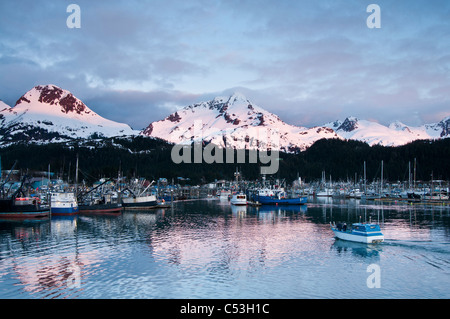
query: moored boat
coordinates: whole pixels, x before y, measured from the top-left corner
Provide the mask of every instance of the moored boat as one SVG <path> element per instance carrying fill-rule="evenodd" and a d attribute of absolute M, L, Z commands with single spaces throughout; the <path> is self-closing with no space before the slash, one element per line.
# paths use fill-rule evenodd
<path fill-rule="evenodd" d="M 230 200 L 230 203 L 233 205 L 247 205 L 247 198 L 246 194 L 245 194 L 241 192 L 233 194 Z"/>
<path fill-rule="evenodd" d="M 262 189 L 252 196 L 253 201 L 261 203 L 263 205 L 302 205 L 307 203 L 307 196 L 301 196 L 289 198 L 284 190 L 285 189 Z"/>
<path fill-rule="evenodd" d="M 33 218 L 48 217 L 50 212 L 49 207 L 41 206 L 39 198 L 33 197 L 17 197 L 19 198 L 0 199 L 0 218 L 18 218 L 22 219 Z"/>
<path fill-rule="evenodd" d="M 52 215 L 73 215 L 79 213 L 78 203 L 75 194 L 71 192 L 66 192 L 62 193 L 51 193 L 51 201 L 50 210 Z"/>
<path fill-rule="evenodd" d="M 231 195 L 231 191 L 229 190 L 223 190 L 225 189 L 221 190 L 219 194 L 219 198 L 221 201 L 225 201 L 229 200 Z"/>
<path fill-rule="evenodd" d="M 331 228 L 337 238 L 344 240 L 350 241 L 370 244 L 371 243 L 378 243 L 384 241 L 384 236 L 381 232 L 380 226 L 378 224 L 366 223 L 355 223 L 349 228 L 347 228 L 346 224 L 330 224 Z"/>
<path fill-rule="evenodd" d="M 318 190 L 315 194 L 315 196 L 318 197 L 331 197 L 333 194 L 333 189 L 328 188 L 324 188 L 326 189 Z"/>
<path fill-rule="evenodd" d="M 95 203 L 83 204 L 79 205 L 79 213 L 82 214 L 114 214 L 119 213 L 121 212 L 123 208 L 121 203 L 114 203 L 108 202 L 110 203 Z"/>
<path fill-rule="evenodd" d="M 280 198 L 268 196 L 257 196 L 256 199 L 259 202 L 263 205 L 303 205 L 307 203 L 307 197 L 286 198 Z"/>
<path fill-rule="evenodd" d="M 131 196 L 126 198 L 122 198 L 122 206 L 126 209 L 144 209 L 155 208 L 158 204 L 157 199 L 155 195 L 147 195 L 145 196 Z"/>

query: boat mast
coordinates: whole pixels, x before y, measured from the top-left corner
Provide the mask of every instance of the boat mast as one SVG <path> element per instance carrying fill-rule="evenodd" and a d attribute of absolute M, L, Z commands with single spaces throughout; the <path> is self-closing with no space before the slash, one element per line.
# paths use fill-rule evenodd
<path fill-rule="evenodd" d="M 78 189 L 78 170 L 79 158 L 79 154 L 77 154 L 76 166 L 75 183 L 75 197 L 77 197 Z"/>
<path fill-rule="evenodd" d="M 366 188 L 366 161 L 364 161 L 364 194 L 365 194 L 367 193 Z"/>
<path fill-rule="evenodd" d="M 409 160 L 408 167 L 408 173 L 409 171 L 408 178 L 408 188 L 410 191 L 411 187 L 411 163 Z"/>
<path fill-rule="evenodd" d="M 382 193 L 383 189 L 382 190 L 383 184 L 383 159 L 381 162 L 381 173 L 380 188 L 380 198 L 382 197 Z"/>

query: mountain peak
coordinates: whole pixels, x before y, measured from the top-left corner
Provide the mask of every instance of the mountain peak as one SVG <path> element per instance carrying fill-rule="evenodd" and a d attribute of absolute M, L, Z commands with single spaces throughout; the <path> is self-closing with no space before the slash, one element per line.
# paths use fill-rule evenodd
<path fill-rule="evenodd" d="M 37 106 L 41 108 L 43 103 L 49 106 L 60 106 L 60 111 L 67 114 L 72 112 L 79 114 L 85 113 L 88 114 L 92 112 L 83 102 L 78 99 L 70 92 L 52 84 L 48 84 L 43 86 L 39 84 L 26 93 L 16 102 L 15 106 L 24 105 L 27 107 Z"/>
<path fill-rule="evenodd" d="M 344 131 L 346 132 L 350 132 L 358 128 L 358 120 L 356 117 L 350 116 L 348 117 L 347 117 L 337 129 L 338 130 Z"/>
<path fill-rule="evenodd" d="M 237 91 L 232 94 L 231 94 L 229 98 L 229 102 L 233 103 L 238 101 L 249 102 L 245 95 L 242 93 Z"/>
<path fill-rule="evenodd" d="M 162 120 L 151 123 L 141 134 L 161 138 L 173 143 L 190 143 L 198 139 L 221 146 L 242 149 L 250 149 L 254 148 L 263 149 L 272 148 L 291 152 L 308 147 L 315 141 L 321 138 L 332 137 L 338 137 L 332 129 L 316 127 L 310 129 L 293 126 L 284 122 L 276 115 L 254 104 L 241 93 L 235 92 L 228 96 L 217 97 L 209 101 L 188 106 L 170 115 Z"/>
<path fill-rule="evenodd" d="M 3 137 L 0 136 L 4 140 L 10 141 L 21 140 L 50 140 L 54 139 L 58 141 L 80 137 L 85 138 L 91 136 L 109 136 L 132 135 L 138 134 L 126 124 L 115 122 L 104 118 L 88 108 L 82 101 L 77 98 L 70 92 L 52 84 L 46 85 L 38 85 L 34 87 L 17 100 L 15 106 L 11 108 L 5 107 L 0 109 L 0 119 L 3 126 Z"/>

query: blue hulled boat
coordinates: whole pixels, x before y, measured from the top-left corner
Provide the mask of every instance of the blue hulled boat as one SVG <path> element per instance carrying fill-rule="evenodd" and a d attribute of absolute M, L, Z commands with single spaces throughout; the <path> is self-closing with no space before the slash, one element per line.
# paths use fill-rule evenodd
<path fill-rule="evenodd" d="M 264 205 L 302 205 L 307 203 L 307 197 L 305 196 L 296 197 L 292 198 L 288 198 L 288 197 L 284 189 L 280 188 L 281 189 L 260 189 L 257 193 L 252 195 L 252 200 L 260 203 Z"/>
<path fill-rule="evenodd" d="M 378 224 L 366 223 L 355 223 L 349 228 L 347 228 L 346 224 L 331 224 L 330 222 L 331 228 L 337 238 L 344 240 L 356 242 L 367 243 L 366 244 L 384 242 L 384 236 L 381 232 L 380 226 Z"/>
<path fill-rule="evenodd" d="M 51 206 L 50 210 L 52 215 L 73 215 L 79 213 L 78 203 L 76 197 L 74 193 L 68 192 L 70 193 L 51 193 Z"/>

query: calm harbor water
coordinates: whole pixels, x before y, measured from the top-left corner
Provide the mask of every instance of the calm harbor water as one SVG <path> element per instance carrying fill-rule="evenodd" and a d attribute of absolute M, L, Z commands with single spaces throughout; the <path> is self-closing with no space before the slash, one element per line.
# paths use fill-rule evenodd
<path fill-rule="evenodd" d="M 288 298 L 450 298 L 450 208 L 412 206 L 396 204 L 361 203 L 356 200 L 311 200 L 305 207 L 231 207 L 229 203 L 216 200 L 200 200 L 174 203 L 173 208 L 156 210 L 150 212 L 126 211 L 117 216 L 93 216 L 57 217 L 33 222 L 0 221 L 0 298 L 28 299 L 73 298 L 87 299 L 102 298 L 206 298 L 232 299 L 248 298 L 267 299 Z M 369 219 L 379 222 L 385 237 L 385 242 L 377 245 L 351 243 L 335 239 L 329 227 L 330 221 L 356 222 Z M 369 288 L 374 274 L 379 287 Z M 372 272 L 374 264 L 379 271 Z"/>

